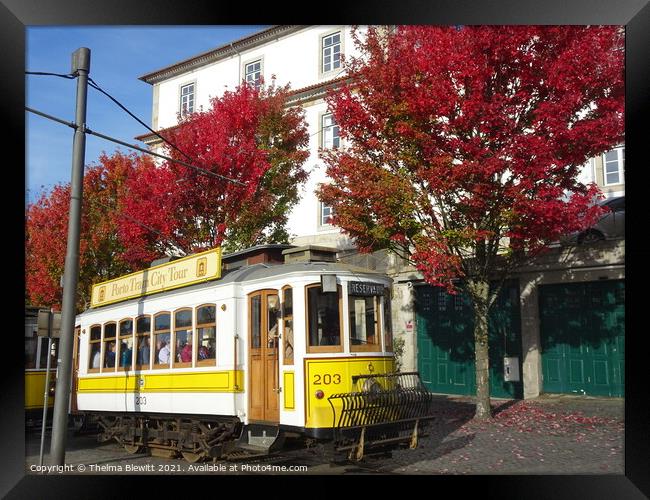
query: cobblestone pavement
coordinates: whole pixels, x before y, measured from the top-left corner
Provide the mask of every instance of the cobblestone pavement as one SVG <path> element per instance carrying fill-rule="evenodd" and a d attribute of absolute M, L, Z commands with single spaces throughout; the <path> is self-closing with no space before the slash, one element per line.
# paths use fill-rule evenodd
<path fill-rule="evenodd" d="M 319 448 L 286 450 L 279 455 L 264 459 L 237 463 L 222 462 L 190 465 L 182 459 L 168 459 L 141 454 L 129 456 L 116 442 L 98 444 L 93 436 L 69 436 L 65 462 L 71 466 L 64 474 L 126 473 L 131 474 L 180 474 L 193 473 L 216 474 L 262 473 L 311 474 L 597 474 L 624 474 L 624 404 L 623 399 L 560 396 L 545 396 L 531 400 L 492 400 L 494 418 L 488 422 L 472 421 L 475 407 L 470 398 L 437 396 L 435 416 L 416 450 L 395 450 L 390 457 L 368 457 L 358 463 L 329 464 Z M 33 474 L 39 458 L 40 436 L 35 432 L 27 437 L 26 474 Z M 304 470 L 296 470 L 295 466 L 302 466 Z"/>
<path fill-rule="evenodd" d="M 409 474 L 624 474 L 624 404 L 622 399 L 609 399 L 562 396 L 548 396 L 533 400 L 492 402 L 494 418 L 490 423 L 473 421 L 474 405 L 469 398 L 447 398 L 438 411 L 438 418 L 429 426 L 429 436 L 422 440 L 418 449 L 395 452 L 391 461 L 377 466 L 376 471 Z"/>

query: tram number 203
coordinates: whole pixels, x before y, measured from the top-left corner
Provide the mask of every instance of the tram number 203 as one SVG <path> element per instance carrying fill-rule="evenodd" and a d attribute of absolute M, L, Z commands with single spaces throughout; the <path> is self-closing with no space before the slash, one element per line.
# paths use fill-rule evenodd
<path fill-rule="evenodd" d="M 138 405 L 145 405 L 147 404 L 146 397 L 147 396 L 135 396 L 135 404 Z"/>
<path fill-rule="evenodd" d="M 340 374 L 315 374 L 313 380 L 313 385 L 320 385 L 341 384 L 341 378 Z"/>

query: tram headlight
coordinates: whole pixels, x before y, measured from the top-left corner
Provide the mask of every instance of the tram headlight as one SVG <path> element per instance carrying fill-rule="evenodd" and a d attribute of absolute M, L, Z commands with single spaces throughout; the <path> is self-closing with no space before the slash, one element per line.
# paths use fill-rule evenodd
<path fill-rule="evenodd" d="M 315 397 L 318 399 L 323 399 L 324 395 L 324 392 L 321 390 L 317 390 L 315 393 Z"/>

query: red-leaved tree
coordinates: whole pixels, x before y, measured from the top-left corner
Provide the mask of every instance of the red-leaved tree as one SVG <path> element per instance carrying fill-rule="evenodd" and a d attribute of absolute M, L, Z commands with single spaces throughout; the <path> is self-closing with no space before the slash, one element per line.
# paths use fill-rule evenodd
<path fill-rule="evenodd" d="M 415 265 L 427 282 L 457 293 L 455 280 L 461 279 L 473 303 L 477 398 L 476 418 L 489 418 L 488 313 L 501 286 L 489 287 L 491 280 L 501 284 L 513 270 L 568 232 L 585 228 L 601 213 L 593 204 L 598 187 L 581 185 L 576 179 L 584 162 L 624 141 L 623 32 L 615 26 L 403 26 L 393 31 L 371 28 L 366 37 L 354 36 L 360 56 L 344 62 L 351 81 L 327 97 L 346 147 L 322 153 L 332 183 L 321 188 L 320 200 L 334 207 L 333 222 L 354 238 L 361 252 L 389 248 Z"/>
<path fill-rule="evenodd" d="M 125 248 L 117 237 L 118 228 L 124 220 L 120 207 L 127 179 L 136 171 L 153 164 L 148 158 L 116 152 L 109 156 L 103 153 L 96 164 L 87 167 L 84 174 L 83 197 L 79 258 L 79 277 L 77 293 L 77 311 L 83 310 L 89 302 L 92 284 L 116 277 L 148 264 L 149 260 L 127 261 L 123 256 Z M 51 192 L 42 194 L 39 200 L 27 207 L 26 221 L 26 299 L 28 303 L 41 306 L 52 306 L 60 308 L 62 297 L 61 278 L 63 274 L 66 250 L 70 201 L 70 184 L 55 186 Z"/>
<path fill-rule="evenodd" d="M 159 253 L 192 253 L 221 245 L 227 252 L 259 244 L 287 242 L 289 236 L 286 230 L 288 213 L 298 200 L 298 189 L 308 176 L 301 166 L 307 158 L 308 136 L 301 109 L 286 107 L 288 87 L 262 86 L 258 88 L 244 84 L 211 101 L 211 109 L 188 115 L 174 128 L 164 132 L 164 137 L 175 146 L 166 145 L 166 153 L 175 159 L 197 166 L 203 171 L 172 162 L 140 170 L 128 183 L 128 195 L 125 199 L 124 213 L 156 230 L 157 234 L 127 220 L 119 229 L 120 237 L 129 248 L 127 258 L 137 260 L 150 256 L 152 247 Z M 210 176 L 205 170 L 221 177 Z M 231 182 L 223 177 L 237 181 L 241 184 Z"/>

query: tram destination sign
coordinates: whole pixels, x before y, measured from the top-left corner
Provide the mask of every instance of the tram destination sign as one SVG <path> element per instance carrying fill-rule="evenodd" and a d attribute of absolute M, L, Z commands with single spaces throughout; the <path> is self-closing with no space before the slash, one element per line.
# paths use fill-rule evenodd
<path fill-rule="evenodd" d="M 356 281 L 348 282 L 348 294 L 354 296 L 373 296 L 377 295 L 379 296 L 383 295 L 384 291 L 384 285 L 376 283 L 371 283 Z"/>
<path fill-rule="evenodd" d="M 221 247 L 200 253 L 192 255 L 114 279 L 93 285 L 91 299 L 91 306 L 95 307 L 144 296 L 206 281 L 217 279 L 221 277 Z"/>

